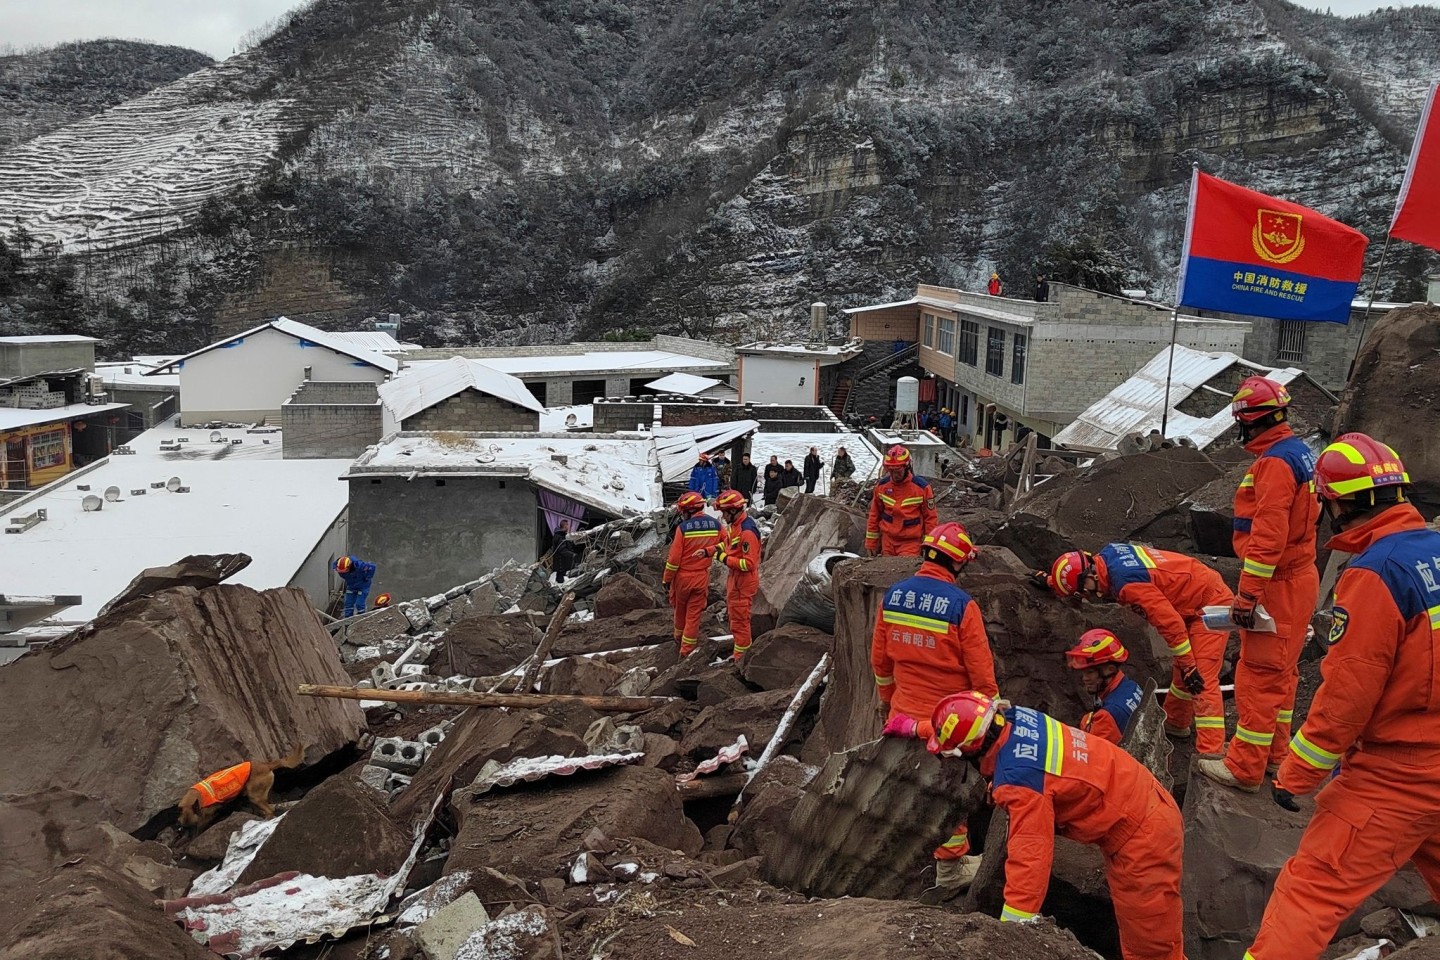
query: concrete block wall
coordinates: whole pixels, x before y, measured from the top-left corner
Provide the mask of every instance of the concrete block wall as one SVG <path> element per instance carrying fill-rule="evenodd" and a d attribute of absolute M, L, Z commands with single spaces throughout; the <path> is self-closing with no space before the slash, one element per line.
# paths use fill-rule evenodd
<path fill-rule="evenodd" d="M 288 401 L 292 404 L 366 404 L 375 403 L 378 399 L 378 386 L 372 381 L 304 381 Z"/>
<path fill-rule="evenodd" d="M 406 431 L 515 432 L 534 432 L 539 430 L 539 413 L 471 389 L 467 389 L 432 406 L 406 419 L 401 426 Z"/>
<path fill-rule="evenodd" d="M 63 370 L 77 369 L 94 370 L 95 345 L 93 341 L 68 341 L 42 342 L 0 343 L 0 379 L 12 379 Z"/>
<path fill-rule="evenodd" d="M 354 459 L 368 447 L 379 442 L 383 433 L 383 409 L 377 397 L 368 402 L 297 402 L 293 399 L 280 407 L 284 459 Z M 373 398 L 375 393 L 374 384 L 366 384 Z M 349 384 L 332 384 L 326 386 L 361 386 Z"/>

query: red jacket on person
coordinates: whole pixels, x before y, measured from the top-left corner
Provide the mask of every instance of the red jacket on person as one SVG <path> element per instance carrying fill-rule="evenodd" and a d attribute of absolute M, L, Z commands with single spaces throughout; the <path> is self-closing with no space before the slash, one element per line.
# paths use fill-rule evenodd
<path fill-rule="evenodd" d="M 882 556 L 919 556 L 925 533 L 937 524 L 937 516 L 933 502 L 933 490 L 927 480 L 911 472 L 899 483 L 884 477 L 875 487 L 867 520 L 866 546 L 872 550 L 878 542 Z"/>
<path fill-rule="evenodd" d="M 1233 543 L 1235 555 L 1244 561 L 1238 590 L 1263 602 L 1265 590 L 1276 576 L 1285 577 L 1306 566 L 1316 564 L 1316 524 L 1320 511 L 1313 480 L 1315 458 L 1303 440 L 1295 436 L 1288 423 L 1277 424 L 1244 446 L 1257 457 L 1250 471 L 1245 475 L 1234 499 Z"/>
<path fill-rule="evenodd" d="M 1155 549 L 1133 544 L 1116 543 L 1105 546 L 1093 556 L 1100 593 L 1136 609 L 1161 635 L 1179 666 L 1185 670 L 1195 665 L 1191 641 L 1191 624 L 1200 619 L 1203 607 L 1209 605 L 1231 605 L 1233 598 L 1220 573 L 1198 560 L 1180 553 Z"/>

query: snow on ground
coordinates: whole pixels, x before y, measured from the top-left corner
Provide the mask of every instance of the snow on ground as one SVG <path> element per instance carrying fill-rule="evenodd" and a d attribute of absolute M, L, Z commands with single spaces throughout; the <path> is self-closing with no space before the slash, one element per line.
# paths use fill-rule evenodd
<path fill-rule="evenodd" d="M 761 431 L 753 436 L 751 444 L 751 460 L 761 472 L 760 484 L 763 488 L 763 468 L 772 454 L 777 456 L 782 466 L 787 458 L 793 460 L 795 468 L 803 472 L 803 462 L 812 445 L 816 447 L 823 463 L 819 490 L 827 489 L 830 478 L 830 467 L 839 448 L 843 445 L 855 465 L 855 480 L 861 481 L 876 474 L 881 459 L 860 434 L 846 433 L 811 434 L 766 432 Z"/>

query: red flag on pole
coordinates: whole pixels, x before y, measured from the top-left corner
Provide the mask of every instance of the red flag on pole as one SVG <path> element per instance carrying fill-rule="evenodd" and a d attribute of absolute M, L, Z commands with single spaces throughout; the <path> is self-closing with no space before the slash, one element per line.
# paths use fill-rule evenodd
<path fill-rule="evenodd" d="M 1440 250 L 1440 113 L 1435 110 L 1440 81 L 1432 84 L 1423 109 L 1389 233 L 1393 237 Z"/>

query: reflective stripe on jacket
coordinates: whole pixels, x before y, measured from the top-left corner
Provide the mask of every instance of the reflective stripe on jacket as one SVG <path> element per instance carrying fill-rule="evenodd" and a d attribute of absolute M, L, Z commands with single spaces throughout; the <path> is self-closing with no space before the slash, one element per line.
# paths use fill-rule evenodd
<path fill-rule="evenodd" d="M 1258 458 L 1242 481 L 1234 501 L 1233 539 L 1234 553 L 1243 563 L 1238 590 L 1262 600 L 1267 583 L 1278 575 L 1284 576 L 1305 565 L 1316 563 L 1316 523 L 1320 513 L 1313 480 L 1315 457 L 1303 441 L 1296 437 L 1287 423 L 1280 423 L 1245 445 Z"/>

